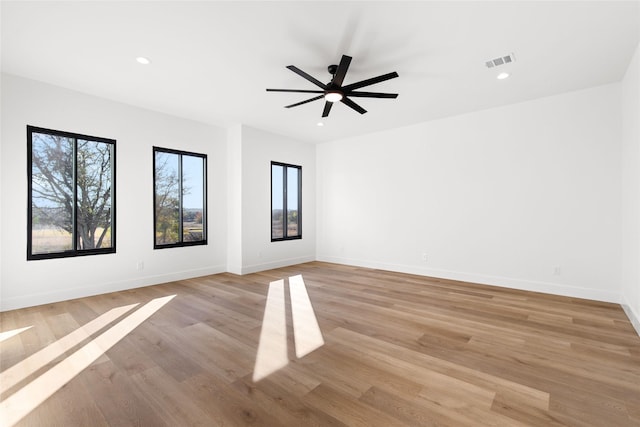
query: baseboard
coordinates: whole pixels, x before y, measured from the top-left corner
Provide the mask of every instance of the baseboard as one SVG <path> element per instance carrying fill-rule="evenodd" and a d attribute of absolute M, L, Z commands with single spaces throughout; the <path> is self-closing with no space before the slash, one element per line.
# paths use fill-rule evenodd
<path fill-rule="evenodd" d="M 241 270 L 241 274 L 249 274 L 272 269 L 310 262 L 315 261 L 316 257 L 312 255 L 301 257 L 291 258 L 264 263 L 243 266 Z"/>
<path fill-rule="evenodd" d="M 515 289 L 536 292 L 614 303 L 620 303 L 620 295 L 616 292 L 604 291 L 547 282 L 525 280 L 514 278 L 453 271 L 438 269 L 433 269 L 409 265 L 394 264 L 372 261 L 326 256 L 318 256 L 316 260 L 340 264 L 364 267 L 444 279 L 455 280 Z"/>
<path fill-rule="evenodd" d="M 325 262 L 378 269 L 438 278 L 462 281 L 537 292 L 615 303 L 620 303 L 636 331 L 640 336 L 640 317 L 631 307 L 626 300 L 621 302 L 619 293 L 571 286 L 555 283 L 551 283 L 469 273 L 427 268 L 414 266 L 328 256 L 305 256 L 264 263 L 244 266 L 233 272 L 237 274 L 247 274 L 304 263 L 317 260 Z M 0 302 L 0 311 L 5 311 L 113 292 L 121 291 L 214 274 L 230 271 L 228 266 L 220 265 L 211 267 L 137 278 L 122 281 L 105 283 L 93 286 L 54 291 L 56 292 L 34 294 L 12 298 L 2 298 Z"/>
<path fill-rule="evenodd" d="M 627 299 L 623 295 L 621 305 L 625 313 L 629 319 L 637 334 L 640 336 L 640 315 L 633 310 Z"/>
<path fill-rule="evenodd" d="M 183 271 L 151 276 L 143 276 L 138 278 L 114 282 L 110 282 L 91 286 L 60 290 L 53 292 L 32 294 L 11 298 L 3 298 L 0 302 L 0 311 L 5 311 L 57 302 L 79 298 L 155 285 L 174 281 L 187 279 L 225 272 L 226 270 L 225 265 Z"/>

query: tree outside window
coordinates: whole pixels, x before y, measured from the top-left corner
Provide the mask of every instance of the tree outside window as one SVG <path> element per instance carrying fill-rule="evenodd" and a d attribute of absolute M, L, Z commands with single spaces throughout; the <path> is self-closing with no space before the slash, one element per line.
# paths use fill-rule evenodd
<path fill-rule="evenodd" d="M 28 230 L 27 259 L 31 260 L 115 252 L 115 140 L 108 139 L 28 126 Z"/>
<path fill-rule="evenodd" d="M 200 245 L 207 243 L 206 224 L 206 155 L 162 148 L 154 147 L 154 248 Z"/>

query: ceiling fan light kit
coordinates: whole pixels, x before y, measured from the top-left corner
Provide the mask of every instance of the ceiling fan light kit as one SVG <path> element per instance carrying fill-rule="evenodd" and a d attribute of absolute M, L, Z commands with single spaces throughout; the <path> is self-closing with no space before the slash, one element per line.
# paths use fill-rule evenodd
<path fill-rule="evenodd" d="M 336 90 L 331 90 L 333 91 L 327 91 L 324 96 L 325 100 L 332 103 L 341 101 L 342 100 L 344 96 L 341 92 Z"/>
<path fill-rule="evenodd" d="M 322 90 L 280 89 L 265 89 L 271 92 L 284 92 L 307 93 L 320 94 L 309 99 L 289 105 L 284 108 L 290 108 L 301 105 L 324 98 L 325 102 L 322 117 L 327 117 L 334 103 L 341 102 L 361 114 L 368 112 L 359 105 L 350 99 L 350 97 L 377 98 L 397 98 L 398 93 L 362 92 L 357 92 L 358 89 L 398 77 L 398 72 L 389 73 L 343 86 L 343 82 L 352 59 L 350 56 L 343 55 L 339 65 L 329 65 L 328 70 L 332 77 L 331 81 L 325 84 L 296 67 L 292 65 L 285 67 L 297 74 L 320 88 Z"/>

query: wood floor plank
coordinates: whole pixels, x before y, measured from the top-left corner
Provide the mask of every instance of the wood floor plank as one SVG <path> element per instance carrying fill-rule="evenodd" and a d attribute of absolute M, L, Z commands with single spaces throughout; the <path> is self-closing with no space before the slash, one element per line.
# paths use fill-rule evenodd
<path fill-rule="evenodd" d="M 94 363 L 76 379 L 84 384 L 87 390 L 87 396 L 91 397 L 90 401 L 98 407 L 106 424 L 111 426 L 128 425 L 155 425 L 160 427 L 167 425 L 152 407 L 148 405 L 142 395 L 138 393 L 131 379 L 136 377 L 124 374 L 117 366 L 110 361 L 99 363 Z M 78 422 L 65 425 L 75 425 L 80 426 L 93 425 L 91 422 L 87 423 Z M 78 400 L 77 395 L 73 403 L 77 406 L 84 406 L 77 404 Z"/>
<path fill-rule="evenodd" d="M 185 387 L 171 376 L 163 369 L 158 366 L 131 376 L 131 381 L 134 385 L 138 394 L 143 398 L 153 411 L 166 425 L 171 426 L 187 425 L 192 426 L 220 425 L 214 420 L 184 391 Z"/>
<path fill-rule="evenodd" d="M 173 296 L 169 301 L 103 353 L 86 368 L 18 422 L 16 426 L 182 426 L 387 426 L 640 426 L 640 340 L 620 305 L 358 267 L 312 262 L 241 276 L 227 273 L 0 313 L 0 332 L 30 327 L 0 344 L 0 371 L 24 372 L 26 376 L 0 395 L 1 404 L 79 349 L 111 330 L 150 302 Z M 302 357 L 296 357 L 292 303 L 287 280 L 301 274 L 325 344 Z M 281 368 L 254 383 L 256 357 L 261 340 L 264 318 L 285 319 L 287 351 Z M 22 369 L 22 362 L 48 346 L 57 347 L 58 341 L 115 308 L 138 305 L 90 333 L 35 370 Z M 269 283 L 284 279 L 285 302 L 278 305 L 280 312 L 266 316 Z"/>
<path fill-rule="evenodd" d="M 20 337 L 20 333 L 16 332 L 25 328 L 29 328 L 33 325 L 24 324 L 18 321 L 17 311 L 10 311 L 12 312 L 0 313 L 0 332 L 4 332 L 12 336 L 7 335 L 7 338 L 0 343 L 0 367 L 0 371 L 3 371 L 7 369 L 25 358 L 26 358 L 25 350 Z"/>
<path fill-rule="evenodd" d="M 375 387 L 371 387 L 364 395 L 360 397 L 360 401 L 368 405 L 386 413 L 412 426 L 474 426 L 475 422 L 464 417 L 454 411 L 450 411 L 441 407 L 434 403 L 427 401 L 423 402 L 419 401 L 408 400 L 396 394 L 386 392 Z"/>
<path fill-rule="evenodd" d="M 388 343 L 343 329 L 335 329 L 329 338 L 345 344 L 351 343 L 355 350 L 377 359 L 382 363 L 386 370 L 416 377 L 416 367 L 425 367 L 425 371 L 417 371 L 417 374 L 422 374 L 428 376 L 420 382 L 425 385 L 438 382 L 440 378 L 449 378 L 446 382 L 453 382 L 459 379 L 457 383 L 461 401 L 470 398 L 463 393 L 470 392 L 481 396 L 486 393 L 501 392 L 513 399 L 514 404 L 525 401 L 529 405 L 545 410 L 549 407 L 549 394 L 543 391 L 511 381 L 503 379 L 499 376 L 487 374 L 481 371 L 412 350 L 404 349 L 397 345 Z M 443 375 L 434 381 L 433 380 L 436 375 Z"/>
<path fill-rule="evenodd" d="M 211 425 L 234 426 L 273 426 L 282 425 L 274 414 L 254 404 L 250 398 L 229 384 L 223 384 L 215 377 L 204 372 L 183 382 L 183 386 L 180 391 L 188 396 L 203 410 L 208 412 Z"/>
<path fill-rule="evenodd" d="M 308 391 L 300 395 L 296 394 L 292 395 L 291 391 L 288 387 L 280 385 L 278 379 L 267 378 L 260 381 L 259 385 L 254 383 L 248 375 L 230 385 L 232 387 L 248 397 L 253 404 L 270 413 L 276 418 L 281 425 L 292 425 L 326 427 L 332 426 L 341 427 L 348 425 L 339 421 L 335 418 L 321 411 L 316 410 L 304 403 L 303 395 L 307 394 Z M 278 373 L 276 377 L 282 377 Z"/>
<path fill-rule="evenodd" d="M 407 427 L 411 424 L 404 423 L 399 419 L 361 401 L 352 399 L 339 391 L 322 383 L 306 396 L 305 401 L 312 406 L 334 417 L 347 425 L 354 427 Z"/>
<path fill-rule="evenodd" d="M 60 389 L 49 399 L 40 406 L 38 411 L 33 411 L 20 421 L 20 425 L 30 426 L 61 426 L 78 427 L 90 425 L 98 427 L 110 425 L 114 420 L 107 421 L 103 414 L 99 408 L 96 401 L 90 401 L 83 405 L 76 405 L 78 395 L 88 395 L 90 391 L 82 381 L 72 381 Z"/>

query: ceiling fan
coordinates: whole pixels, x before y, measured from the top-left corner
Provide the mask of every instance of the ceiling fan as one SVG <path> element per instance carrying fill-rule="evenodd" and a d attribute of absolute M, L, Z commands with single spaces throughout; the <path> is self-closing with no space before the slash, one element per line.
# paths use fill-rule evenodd
<path fill-rule="evenodd" d="M 291 108 L 324 98 L 325 104 L 322 117 L 328 116 L 334 103 L 339 101 L 361 114 L 368 112 L 359 105 L 352 101 L 349 97 L 376 98 L 397 98 L 398 94 L 394 93 L 366 92 L 356 92 L 357 89 L 398 77 L 397 71 L 343 86 L 342 85 L 352 59 L 352 57 L 343 54 L 339 65 L 330 65 L 328 68 L 329 73 L 333 76 L 330 82 L 326 84 L 316 79 L 293 65 L 290 65 L 286 67 L 317 86 L 323 90 L 279 89 L 266 89 L 266 91 L 277 92 L 316 93 L 321 95 L 299 102 L 284 107 Z"/>

